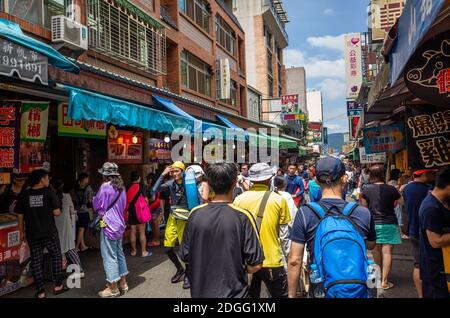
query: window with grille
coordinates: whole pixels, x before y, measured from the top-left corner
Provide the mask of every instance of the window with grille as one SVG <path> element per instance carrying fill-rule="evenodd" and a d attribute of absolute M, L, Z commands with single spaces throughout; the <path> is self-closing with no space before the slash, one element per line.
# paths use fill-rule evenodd
<path fill-rule="evenodd" d="M 223 21 L 224 20 L 217 15 L 216 14 L 215 21 L 215 31 L 216 41 L 220 43 L 230 54 L 234 56 L 235 54 L 235 36 L 233 30 Z"/>
<path fill-rule="evenodd" d="M 179 10 L 185 14 L 200 27 L 206 32 L 209 33 L 210 31 L 210 6 L 208 2 L 201 0 L 179 0 Z"/>
<path fill-rule="evenodd" d="M 166 74 L 166 37 L 164 28 L 151 25 L 139 17 L 135 17 L 131 12 L 115 3 L 111 3 L 104 0 L 88 0 L 88 14 L 87 23 L 89 35 L 89 44 L 90 48 L 109 56 L 126 62 L 154 75 L 162 75 Z"/>
<path fill-rule="evenodd" d="M 65 15 L 65 0 L 36 0 L 32 1 L 26 0 L 10 0 L 6 1 L 2 0 L 0 4 L 1 11 L 4 11 L 10 14 L 21 18 L 34 24 L 40 25 L 50 29 L 51 27 L 51 17 L 58 15 Z"/>
<path fill-rule="evenodd" d="M 203 95 L 211 97 L 211 81 L 210 66 L 199 59 L 193 55 L 186 51 L 181 52 L 181 80 L 182 86 L 189 89 L 197 92 Z"/>

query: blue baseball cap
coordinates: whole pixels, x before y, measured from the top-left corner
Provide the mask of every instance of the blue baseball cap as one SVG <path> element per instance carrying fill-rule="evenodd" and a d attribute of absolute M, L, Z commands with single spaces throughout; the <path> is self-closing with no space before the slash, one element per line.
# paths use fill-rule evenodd
<path fill-rule="evenodd" d="M 316 177 L 318 181 L 322 183 L 335 182 L 345 174 L 346 169 L 344 163 L 340 159 L 333 157 L 329 156 L 320 160 L 316 167 Z"/>

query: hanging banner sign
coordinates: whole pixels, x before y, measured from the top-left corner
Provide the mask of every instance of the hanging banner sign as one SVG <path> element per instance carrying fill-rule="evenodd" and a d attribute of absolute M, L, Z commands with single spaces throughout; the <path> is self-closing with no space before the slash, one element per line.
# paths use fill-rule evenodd
<path fill-rule="evenodd" d="M 350 137 L 349 135 L 350 140 L 353 140 L 358 137 L 356 135 L 357 133 L 357 129 L 360 119 L 360 117 L 359 116 L 349 117 L 349 127 Z"/>
<path fill-rule="evenodd" d="M 409 90 L 415 95 L 421 99 L 426 101 L 433 105 L 447 107 L 450 103 L 450 30 L 434 37 L 419 48 L 414 54 L 405 69 L 405 82 Z"/>
<path fill-rule="evenodd" d="M 21 101 L 1 101 L 0 104 L 0 171 L 7 172 L 11 172 L 15 169 L 19 169 L 19 154 L 20 140 L 19 136 L 20 116 L 20 109 Z"/>
<path fill-rule="evenodd" d="M 289 114 L 299 114 L 299 96 L 298 94 L 294 94 L 292 95 L 283 95 L 281 99 L 282 111 L 282 113 Z"/>
<path fill-rule="evenodd" d="M 106 125 L 104 122 L 92 120 L 74 120 L 68 117 L 68 103 L 60 103 L 58 106 L 58 136 L 90 138 L 106 139 Z"/>
<path fill-rule="evenodd" d="M 384 126 L 365 129 L 363 130 L 364 134 L 364 140 L 365 150 L 367 154 L 379 153 L 386 152 L 394 152 L 399 151 L 405 148 L 406 142 L 403 123 L 388 126 Z"/>
<path fill-rule="evenodd" d="M 363 164 L 383 163 L 385 163 L 387 159 L 387 156 L 385 152 L 381 153 L 371 154 L 366 154 L 365 148 L 364 147 L 360 147 L 362 148 L 359 148 L 360 158 L 360 163 Z"/>
<path fill-rule="evenodd" d="M 408 145 L 408 164 L 412 169 L 437 168 L 450 165 L 450 110 L 447 108 L 441 108 L 437 106 L 428 105 L 408 106 L 406 110 L 407 118 L 407 123 L 406 125 Z"/>
<path fill-rule="evenodd" d="M 222 59 L 219 61 L 220 71 L 220 99 L 223 100 L 229 100 L 231 97 L 231 84 L 230 63 L 228 59 Z"/>
<path fill-rule="evenodd" d="M 0 75 L 13 76 L 15 75 L 22 80 L 30 82 L 34 82 L 38 79 L 43 84 L 48 85 L 48 59 L 47 57 L 29 49 L 12 42 L 4 38 L 0 38 Z"/>
<path fill-rule="evenodd" d="M 345 46 L 345 56 L 346 90 L 346 99 L 355 99 L 358 97 L 359 91 L 362 85 L 363 78 L 362 77 L 362 49 L 361 36 L 358 32 L 354 34 L 348 34 L 344 36 Z"/>
<path fill-rule="evenodd" d="M 35 102 L 23 101 L 22 104 L 21 129 L 20 138 L 22 142 L 45 142 L 47 135 L 48 122 L 49 102 Z"/>

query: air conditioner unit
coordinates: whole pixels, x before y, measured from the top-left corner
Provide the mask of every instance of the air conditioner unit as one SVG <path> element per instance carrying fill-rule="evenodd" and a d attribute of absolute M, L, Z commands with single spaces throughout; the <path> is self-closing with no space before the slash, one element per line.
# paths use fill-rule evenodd
<path fill-rule="evenodd" d="M 65 46 L 71 49 L 76 50 L 87 50 L 88 46 L 88 42 L 87 27 L 65 16 L 52 16 L 52 43 L 59 43 L 63 42 Z"/>

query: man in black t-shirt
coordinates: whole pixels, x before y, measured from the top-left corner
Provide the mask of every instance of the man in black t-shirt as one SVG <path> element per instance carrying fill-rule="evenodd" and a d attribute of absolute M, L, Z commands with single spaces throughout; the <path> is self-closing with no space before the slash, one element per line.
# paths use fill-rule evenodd
<path fill-rule="evenodd" d="M 450 167 L 446 167 L 439 172 L 436 179 L 436 187 L 423 201 L 419 210 L 420 234 L 420 277 L 422 280 L 422 286 L 423 298 L 446 298 L 450 299 L 450 208 L 449 204 L 450 200 Z"/>
<path fill-rule="evenodd" d="M 237 169 L 233 163 L 221 163 L 207 166 L 206 173 L 209 186 L 215 193 L 214 199 L 209 203 L 193 209 L 186 225 L 180 251 L 180 257 L 185 263 L 189 263 L 189 275 L 191 282 L 191 298 L 248 298 L 249 292 L 247 273 L 254 273 L 261 269 L 264 256 L 258 234 L 256 223 L 251 213 L 231 204 L 237 179 Z"/>
<path fill-rule="evenodd" d="M 61 215 L 61 203 L 55 193 L 48 188 L 49 184 L 49 177 L 48 172 L 42 169 L 32 171 L 29 177 L 29 182 L 31 187 L 23 191 L 19 197 L 15 210 L 19 215 L 19 229 L 22 242 L 27 240 L 30 249 L 31 259 L 31 267 L 37 291 L 36 298 L 45 298 L 45 286 L 43 270 L 43 261 L 44 249 L 47 248 L 52 260 L 52 269 L 55 286 L 52 292 L 56 295 L 61 294 L 69 289 L 63 284 L 62 265 L 62 257 L 59 239 L 54 217 Z"/>

